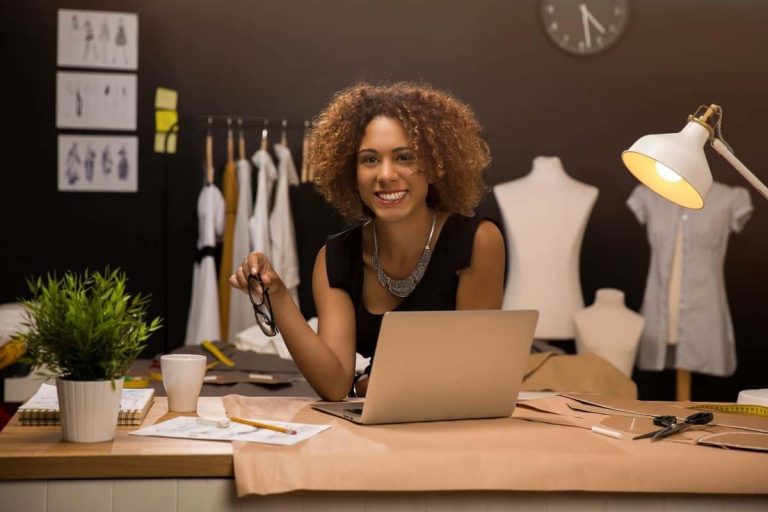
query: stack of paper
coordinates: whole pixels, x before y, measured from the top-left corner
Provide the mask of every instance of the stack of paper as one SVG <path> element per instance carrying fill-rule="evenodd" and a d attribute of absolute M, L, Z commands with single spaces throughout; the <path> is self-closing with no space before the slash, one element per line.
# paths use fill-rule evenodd
<path fill-rule="evenodd" d="M 19 425 L 29 426 L 56 425 L 60 424 L 58 396 L 56 386 L 49 384 L 42 384 L 34 396 L 18 408 Z M 123 389 L 118 420 L 118 425 L 140 425 L 153 403 L 155 391 L 152 387 L 141 389 Z"/>

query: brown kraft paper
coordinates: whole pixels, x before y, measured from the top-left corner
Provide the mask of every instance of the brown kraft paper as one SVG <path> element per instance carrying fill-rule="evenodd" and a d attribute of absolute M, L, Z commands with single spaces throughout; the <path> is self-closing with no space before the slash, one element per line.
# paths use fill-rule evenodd
<path fill-rule="evenodd" d="M 549 355 L 549 352 L 540 354 L 530 354 L 521 390 L 526 391 L 554 391 L 562 393 L 595 393 L 633 399 L 637 398 L 637 388 L 635 383 L 609 362 L 593 353 L 587 353 L 575 355 Z"/>
<path fill-rule="evenodd" d="M 681 420 L 696 411 L 694 402 L 674 402 L 668 403 L 644 402 L 613 397 L 578 394 L 569 394 L 564 396 L 582 403 L 568 405 L 576 411 L 611 414 L 610 418 L 602 421 L 602 425 L 627 433 L 630 437 L 650 431 L 659 430 L 652 422 L 653 416 L 672 415 Z M 714 412 L 712 422 L 706 425 L 694 426 L 663 440 L 669 441 L 768 452 L 768 418 L 741 414 Z"/>
<path fill-rule="evenodd" d="M 228 395 L 223 400 L 227 414 L 248 418 L 279 420 L 313 424 L 331 424 L 332 428 L 294 446 L 277 446 L 240 442 L 234 442 L 234 468 L 238 495 L 283 493 L 301 490 L 332 491 L 437 491 L 482 490 L 710 493 L 768 493 L 768 457 L 758 452 L 711 449 L 678 443 L 632 443 L 595 434 L 589 430 L 539 423 L 512 418 L 362 426 L 310 409 L 311 399 Z M 673 472 L 658 469 L 674 468 Z"/>

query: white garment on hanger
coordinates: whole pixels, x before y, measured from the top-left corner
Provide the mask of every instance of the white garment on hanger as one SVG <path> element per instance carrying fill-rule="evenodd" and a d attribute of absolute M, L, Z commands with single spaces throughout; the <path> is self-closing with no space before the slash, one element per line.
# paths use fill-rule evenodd
<path fill-rule="evenodd" d="M 252 214 L 252 189 L 251 176 L 252 168 L 250 162 L 246 159 L 242 159 L 237 162 L 238 195 L 237 208 L 233 240 L 232 263 L 232 272 L 236 272 L 238 268 L 250 251 L 250 243 L 249 220 Z M 251 303 L 247 295 L 238 289 L 230 288 L 230 304 L 228 324 L 228 330 L 231 339 L 241 331 L 255 325 L 255 319 Z"/>
<path fill-rule="evenodd" d="M 27 321 L 27 308 L 19 302 L 8 303 L 0 304 L 0 348 L 12 339 L 14 334 L 23 328 L 23 324 Z"/>
<path fill-rule="evenodd" d="M 252 157 L 252 162 L 258 169 L 256 198 L 254 203 L 252 216 L 249 223 L 251 250 L 263 252 L 271 260 L 271 246 L 269 228 L 269 202 L 271 195 L 273 183 L 277 178 L 277 170 L 268 151 L 259 149 Z"/>
<path fill-rule="evenodd" d="M 193 273 L 192 294 L 185 339 L 185 345 L 192 345 L 199 344 L 205 340 L 220 340 L 220 333 L 218 291 L 218 278 L 214 256 L 209 252 L 193 265 Z M 223 195 L 215 185 L 211 184 L 203 187 L 198 199 L 198 221 L 199 235 L 197 245 L 198 252 L 207 248 L 215 248 L 217 239 L 223 235 L 225 220 L 225 207 Z"/>
<path fill-rule="evenodd" d="M 269 218 L 269 225 L 272 245 L 271 250 L 271 262 L 275 270 L 281 278 L 294 301 L 298 306 L 298 286 L 300 282 L 299 269 L 299 263 L 296 245 L 294 226 L 290 204 L 289 185 L 298 185 L 299 181 L 295 166 L 289 148 L 281 144 L 275 144 L 274 149 L 279 161 L 277 186 L 274 206 Z"/>

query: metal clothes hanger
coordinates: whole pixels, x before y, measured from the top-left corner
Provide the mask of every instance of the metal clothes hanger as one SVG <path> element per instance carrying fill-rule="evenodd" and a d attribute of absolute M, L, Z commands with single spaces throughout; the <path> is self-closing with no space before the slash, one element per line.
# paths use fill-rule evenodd
<path fill-rule="evenodd" d="M 238 128 L 239 132 L 238 137 L 238 146 L 239 160 L 246 160 L 246 154 L 245 139 L 243 129 L 243 123 L 242 118 L 238 118 Z"/>
<path fill-rule="evenodd" d="M 266 151 L 268 146 L 268 128 L 269 120 L 265 118 L 264 121 L 262 132 L 261 142 L 260 149 Z"/>
<path fill-rule="evenodd" d="M 234 158 L 233 153 L 234 153 L 233 146 L 234 145 L 233 138 L 232 119 L 227 117 L 227 141 L 226 145 L 227 157 L 227 164 L 231 164 L 234 162 Z"/>

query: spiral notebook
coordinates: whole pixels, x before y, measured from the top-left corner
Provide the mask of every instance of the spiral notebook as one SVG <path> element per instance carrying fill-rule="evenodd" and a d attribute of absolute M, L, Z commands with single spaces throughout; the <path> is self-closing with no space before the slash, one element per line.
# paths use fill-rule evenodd
<path fill-rule="evenodd" d="M 18 425 L 27 426 L 60 425 L 58 397 L 56 386 L 43 383 L 33 397 L 18 408 Z M 118 416 L 118 425 L 141 425 L 154 400 L 155 388 L 132 389 L 123 389 L 122 393 L 120 409 Z"/>

